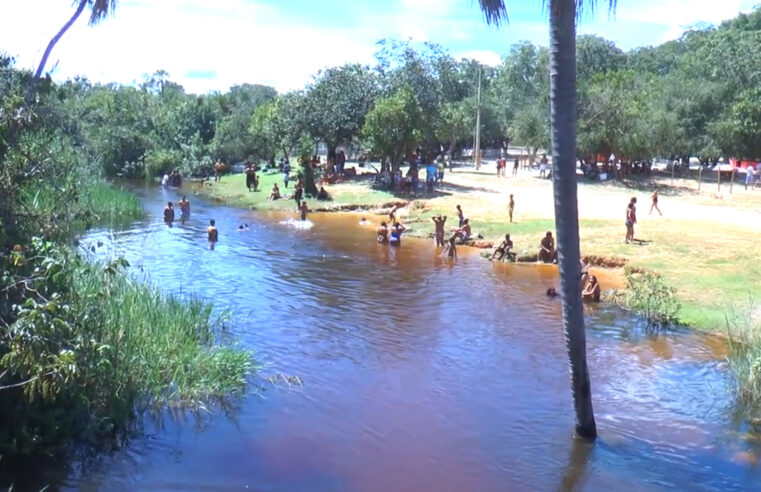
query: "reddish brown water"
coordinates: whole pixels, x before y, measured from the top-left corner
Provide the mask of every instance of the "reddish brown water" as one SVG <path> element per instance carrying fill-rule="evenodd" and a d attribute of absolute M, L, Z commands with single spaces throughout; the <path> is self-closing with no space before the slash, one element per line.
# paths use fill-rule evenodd
<path fill-rule="evenodd" d="M 733 402 L 723 340 L 684 331 L 662 335 L 649 334 L 631 317 L 608 305 L 587 310 L 589 364 L 600 439 L 594 446 L 574 440 L 572 410 L 559 300 L 544 297 L 546 288 L 557 283 L 554 266 L 493 265 L 474 254 L 462 255 L 454 265 L 440 260 L 429 241 L 404 240 L 399 250 L 375 244 L 373 229 L 358 226 L 359 216 L 314 216 L 315 227 L 300 231 L 274 217 L 258 217 L 246 212 L 194 200 L 192 220 L 169 229 L 158 220 L 165 195 L 149 190 L 144 199 L 154 219 L 114 234 L 112 246 L 169 292 L 197 292 L 234 313 L 230 324 L 233 335 L 265 364 L 248 395 L 233 408 L 149 424 L 145 433 L 122 450 L 77 467 L 62 465 L 11 472 L 18 491 L 51 482 L 56 487 L 87 490 L 419 491 L 758 489 L 761 479 L 758 461 L 760 443 Z M 204 227 L 211 216 L 217 219 L 221 240 L 213 252 L 204 241 Z M 304 386 L 271 383 L 262 378 L 279 374 L 299 376 Z M 234 232 L 245 221 L 252 227 L 249 232 Z"/>

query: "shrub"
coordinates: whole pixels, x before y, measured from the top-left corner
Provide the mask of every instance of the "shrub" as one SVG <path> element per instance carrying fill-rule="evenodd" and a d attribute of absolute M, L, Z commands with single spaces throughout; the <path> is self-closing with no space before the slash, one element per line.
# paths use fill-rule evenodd
<path fill-rule="evenodd" d="M 728 358 L 730 368 L 735 378 L 738 397 L 742 402 L 757 412 L 761 407 L 761 327 L 758 322 L 754 320 L 752 308 L 740 313 L 734 313 L 731 318 L 726 317 L 727 330 L 730 348 Z"/>
<path fill-rule="evenodd" d="M 623 297 L 623 306 L 641 316 L 650 326 L 661 327 L 667 327 L 679 322 L 678 314 L 681 307 L 676 297 L 676 289 L 667 285 L 660 275 L 652 272 L 636 270 L 628 267 L 625 269 L 626 291 Z"/>

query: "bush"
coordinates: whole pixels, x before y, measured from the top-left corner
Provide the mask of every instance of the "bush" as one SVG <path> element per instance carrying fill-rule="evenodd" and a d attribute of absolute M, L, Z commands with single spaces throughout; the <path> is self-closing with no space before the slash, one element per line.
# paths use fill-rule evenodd
<path fill-rule="evenodd" d="M 626 290 L 623 296 L 623 306 L 641 316 L 650 326 L 661 327 L 667 327 L 679 322 L 678 314 L 681 307 L 676 297 L 676 289 L 667 285 L 660 275 L 651 272 L 634 270 L 628 266 L 625 270 Z"/>
<path fill-rule="evenodd" d="M 0 453 L 18 454 L 50 449 L 71 440 L 93 443 L 109 443 L 129 431 L 140 410 L 170 406 L 196 406 L 209 399 L 236 393 L 244 387 L 246 377 L 253 368 L 250 353 L 218 344 L 219 321 L 211 320 L 211 306 L 197 299 L 184 302 L 134 280 L 125 271 L 127 261 L 119 259 L 107 264 L 92 264 L 54 243 L 36 240 L 29 254 L 17 251 L 0 259 L 2 302 L 0 316 L 6 323 L 0 330 Z"/>

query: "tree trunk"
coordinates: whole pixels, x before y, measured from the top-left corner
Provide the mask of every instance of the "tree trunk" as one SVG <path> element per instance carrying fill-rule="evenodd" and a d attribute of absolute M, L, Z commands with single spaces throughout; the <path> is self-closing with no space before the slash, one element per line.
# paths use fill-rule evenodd
<path fill-rule="evenodd" d="M 80 0 L 78 7 L 74 14 L 64 25 L 54 37 L 50 41 L 47 46 L 45 51 L 36 71 L 34 79 L 35 81 L 40 79 L 48 58 L 54 47 L 60 39 L 79 17 L 84 10 L 87 4 L 87 0 Z"/>
<path fill-rule="evenodd" d="M 591 395 L 591 389 L 586 357 L 585 328 L 581 294 L 579 230 L 576 175 L 575 169 L 576 111 L 576 77 L 575 36 L 576 2 L 567 0 L 550 0 L 550 37 L 551 59 L 550 64 L 553 174 L 556 224 L 563 325 L 570 366 L 572 391 L 576 424 L 576 434 L 591 441 L 597 437 Z"/>
<path fill-rule="evenodd" d="M 318 191 L 315 181 L 314 174 L 314 169 L 310 161 L 308 159 L 301 162 L 303 181 L 304 179 L 304 190 L 306 194 L 313 196 L 313 197 L 317 195 Z"/>

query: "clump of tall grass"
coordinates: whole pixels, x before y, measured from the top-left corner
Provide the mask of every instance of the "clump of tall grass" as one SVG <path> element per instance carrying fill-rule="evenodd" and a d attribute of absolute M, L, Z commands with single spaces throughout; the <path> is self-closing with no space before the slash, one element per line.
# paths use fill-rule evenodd
<path fill-rule="evenodd" d="M 729 343 L 729 349 L 728 361 L 732 372 L 735 377 L 738 396 L 740 400 L 756 411 L 761 410 L 761 323 L 754 316 L 753 309 L 745 309 L 726 317 L 726 321 Z"/>
<path fill-rule="evenodd" d="M 80 188 L 80 198 L 83 208 L 93 215 L 94 223 L 101 225 L 116 226 L 125 224 L 144 217 L 144 210 L 138 197 L 122 188 L 103 181 L 96 181 Z"/>
<path fill-rule="evenodd" d="M 197 407 L 207 401 L 236 394 L 244 389 L 247 376 L 254 370 L 251 353 L 239 348 L 222 344 L 220 338 L 221 320 L 212 317 L 212 306 L 196 298 L 181 300 L 133 278 L 125 270 L 127 261 L 117 260 L 107 264 L 87 262 L 54 243 L 36 241 L 34 251 L 23 261 L 14 260 L 1 266 L 10 274 L 3 277 L 4 288 L 17 304 L 8 327 L 0 329 L 0 453 L 24 453 L 48 448 L 69 440 L 105 442 L 130 430 L 131 424 L 142 410 L 172 407 Z"/>

